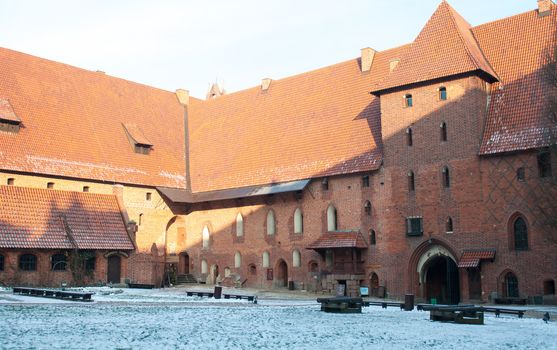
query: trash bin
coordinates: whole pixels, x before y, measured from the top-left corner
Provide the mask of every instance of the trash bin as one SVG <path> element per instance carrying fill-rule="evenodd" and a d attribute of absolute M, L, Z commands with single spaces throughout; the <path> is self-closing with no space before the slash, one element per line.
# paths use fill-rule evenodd
<path fill-rule="evenodd" d="M 437 299 L 435 298 L 431 298 L 430 304 L 431 302 L 432 305 L 436 305 L 437 303 Z"/>
<path fill-rule="evenodd" d="M 405 297 L 404 310 L 407 311 L 412 311 L 414 308 L 414 295 L 412 294 L 406 294 Z"/>
<path fill-rule="evenodd" d="M 215 286 L 214 289 L 214 298 L 217 299 L 221 299 L 222 293 L 222 287 L 220 286 Z"/>

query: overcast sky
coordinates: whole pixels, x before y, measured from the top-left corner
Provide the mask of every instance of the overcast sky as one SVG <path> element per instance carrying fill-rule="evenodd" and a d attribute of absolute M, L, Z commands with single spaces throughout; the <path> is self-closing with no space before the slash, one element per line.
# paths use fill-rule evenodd
<path fill-rule="evenodd" d="M 357 57 L 361 48 L 368 46 L 380 51 L 412 41 L 439 4 L 441 0 L 250 0 L 176 1 L 113 0 L 109 1 L 53 0 L 0 0 L 0 46 L 92 70 L 101 70 L 111 75 L 172 91 L 178 88 L 189 89 L 193 96 L 204 98 L 210 83 L 218 81 L 230 92 L 258 85 L 261 79 L 267 77 L 277 79 Z M 473 25 L 480 24 L 537 8 L 537 0 L 453 0 L 448 2 Z"/>

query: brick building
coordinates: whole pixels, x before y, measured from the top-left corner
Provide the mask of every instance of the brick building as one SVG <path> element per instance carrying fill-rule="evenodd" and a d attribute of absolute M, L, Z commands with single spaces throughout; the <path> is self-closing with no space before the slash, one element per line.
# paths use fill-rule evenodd
<path fill-rule="evenodd" d="M 557 231 L 555 227 L 557 186 L 556 153 L 552 148 L 557 130 L 549 118 L 552 88 L 546 77 L 545 60 L 556 38 L 556 8 L 550 0 L 540 0 L 536 10 L 472 27 L 444 0 L 411 44 L 379 52 L 365 47 L 358 58 L 280 80 L 263 79 L 260 86 L 229 94 L 214 86 L 203 101 L 189 96 L 185 89 L 174 93 L 0 48 L 0 282 L 6 284 L 49 284 L 134 281 L 159 285 L 170 269 L 206 282 L 269 288 L 292 287 L 300 289 L 332 291 L 343 284 L 348 294 L 359 294 L 359 286 L 370 286 L 372 294 L 399 297 L 407 293 L 444 302 L 487 300 L 497 295 L 509 297 L 545 296 L 545 300 L 554 300 L 557 271 Z"/>

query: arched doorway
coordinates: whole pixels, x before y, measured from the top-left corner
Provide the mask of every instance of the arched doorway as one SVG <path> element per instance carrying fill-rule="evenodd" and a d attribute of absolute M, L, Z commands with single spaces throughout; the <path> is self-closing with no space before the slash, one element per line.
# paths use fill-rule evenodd
<path fill-rule="evenodd" d="M 441 255 L 431 258 L 424 266 L 424 280 L 426 300 L 430 302 L 435 299 L 437 303 L 444 304 L 457 304 L 460 300 L 460 293 L 459 274 L 457 265 L 450 257 Z"/>
<path fill-rule="evenodd" d="M 379 279 L 377 274 L 376 273 L 372 273 L 370 277 L 369 289 L 370 287 L 369 294 L 371 296 L 376 297 L 380 294 L 378 293 L 379 285 Z"/>
<path fill-rule="evenodd" d="M 107 258 L 107 282 L 115 284 L 120 283 L 121 279 L 121 257 L 118 255 L 112 255 Z"/>
<path fill-rule="evenodd" d="M 275 286 L 278 287 L 286 287 L 288 284 L 288 268 L 286 262 L 282 259 L 280 259 L 277 264 L 275 278 Z"/>
<path fill-rule="evenodd" d="M 190 258 L 188 252 L 184 252 L 179 255 L 179 268 L 178 273 L 181 274 L 189 274 L 190 272 Z"/>

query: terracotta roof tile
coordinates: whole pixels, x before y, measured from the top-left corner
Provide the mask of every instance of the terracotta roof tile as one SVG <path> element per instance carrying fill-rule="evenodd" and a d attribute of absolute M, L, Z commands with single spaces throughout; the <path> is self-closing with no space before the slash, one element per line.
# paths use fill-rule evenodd
<path fill-rule="evenodd" d="M 443 1 L 427 23 L 404 56 L 400 60 L 398 65 L 390 75 L 373 87 L 374 93 L 406 85 L 423 82 L 449 76 L 465 73 L 478 71 L 482 72 L 493 80 L 497 80 L 497 75 L 484 56 L 471 32 L 471 27 L 447 2 Z"/>
<path fill-rule="evenodd" d="M 133 250 L 134 246 L 127 233 L 115 196 L 44 189 L 39 189 L 10 186 L 0 186 L 0 248 L 74 249 L 74 247 L 64 227 L 64 220 L 69 226 L 78 249 L 129 250 Z"/>
<path fill-rule="evenodd" d="M 495 260 L 496 249 L 482 249 L 480 250 L 470 250 L 464 251 L 458 263 L 458 267 L 462 268 L 466 268 L 479 267 L 481 260 Z"/>
<path fill-rule="evenodd" d="M 357 248 L 364 249 L 368 247 L 360 232 L 328 232 L 321 235 L 321 237 L 307 247 L 307 249 L 312 249 L 316 250 L 320 249 L 339 248 Z"/>
<path fill-rule="evenodd" d="M 6 49 L 0 47 L 0 99 L 9 101 L 16 115 L 24 121 L 24 127 L 16 134 L 0 132 L 0 164 L 1 169 L 136 184 L 175 187 L 185 187 L 185 169 L 184 108 L 179 103 L 175 94 L 129 81 L 51 61 Z M 143 130 L 155 147 L 149 155 L 135 153 L 122 127 L 122 123 L 134 123 Z"/>
<path fill-rule="evenodd" d="M 555 44 L 557 16 L 557 7 L 553 4 L 551 16 L 539 17 L 537 11 L 532 11 L 475 27 L 473 32 L 486 56 L 499 75 L 501 82 L 492 85 L 488 115 L 480 150 L 480 154 L 490 154 L 523 150 L 547 146 L 557 137 L 557 126 L 551 124 L 549 117 L 549 85 L 544 76 L 544 64 L 547 52 Z M 505 33 L 505 37 L 502 41 L 501 33 Z"/>

